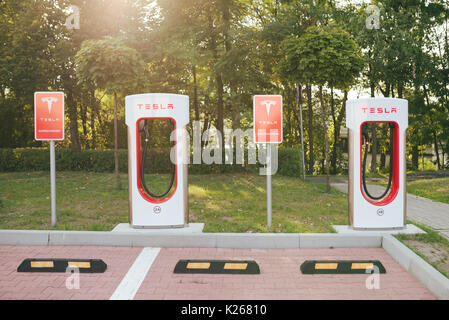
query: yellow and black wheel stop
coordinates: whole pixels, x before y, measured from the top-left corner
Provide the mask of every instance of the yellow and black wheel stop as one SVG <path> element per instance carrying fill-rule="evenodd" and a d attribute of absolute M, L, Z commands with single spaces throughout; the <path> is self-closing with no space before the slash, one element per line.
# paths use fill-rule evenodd
<path fill-rule="evenodd" d="M 107 264 L 100 259 L 25 259 L 20 265 L 17 269 L 17 272 L 67 272 L 68 268 L 78 269 L 80 273 L 104 273 L 107 268 Z"/>
<path fill-rule="evenodd" d="M 301 265 L 300 269 L 303 274 L 353 274 L 380 273 L 386 273 L 386 270 L 380 261 L 376 260 L 342 260 L 328 261 L 308 260 Z"/>
<path fill-rule="evenodd" d="M 174 273 L 184 273 L 182 274 L 191 273 L 214 274 L 260 274 L 260 270 L 258 264 L 254 261 L 250 261 L 220 260 L 179 260 L 175 267 Z"/>

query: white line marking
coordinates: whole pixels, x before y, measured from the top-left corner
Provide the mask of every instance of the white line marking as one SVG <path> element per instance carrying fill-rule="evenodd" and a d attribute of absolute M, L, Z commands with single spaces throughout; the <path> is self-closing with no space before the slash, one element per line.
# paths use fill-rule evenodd
<path fill-rule="evenodd" d="M 141 285 L 158 254 L 160 252 L 160 248 L 145 247 L 137 258 L 110 298 L 110 300 L 133 300 L 134 297 Z"/>

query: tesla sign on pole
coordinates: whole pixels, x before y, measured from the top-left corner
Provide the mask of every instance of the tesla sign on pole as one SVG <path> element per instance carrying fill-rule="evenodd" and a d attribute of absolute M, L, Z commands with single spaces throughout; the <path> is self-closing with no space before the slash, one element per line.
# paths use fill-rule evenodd
<path fill-rule="evenodd" d="M 254 98 L 253 108 L 254 122 L 254 139 L 255 143 L 282 143 L 282 95 L 256 95 Z"/>
<path fill-rule="evenodd" d="M 277 144 L 282 143 L 283 135 L 282 126 L 283 128 L 282 107 L 282 95 L 255 95 L 253 99 L 254 138 L 255 143 L 262 143 L 266 144 L 267 154 L 267 204 L 267 221 L 268 229 L 272 230 L 272 203 L 271 180 L 272 169 L 271 146 L 273 143 Z"/>
<path fill-rule="evenodd" d="M 35 92 L 34 99 L 35 132 L 35 139 L 41 141 L 50 141 L 50 165 L 51 187 L 51 222 L 53 228 L 56 224 L 56 179 L 55 156 L 55 140 L 64 140 L 64 92 Z"/>

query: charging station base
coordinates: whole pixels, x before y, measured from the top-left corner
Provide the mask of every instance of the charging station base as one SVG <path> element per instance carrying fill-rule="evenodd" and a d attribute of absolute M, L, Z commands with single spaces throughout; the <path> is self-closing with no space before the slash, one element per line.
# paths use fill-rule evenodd
<path fill-rule="evenodd" d="M 397 229 L 354 229 L 347 225 L 333 225 L 333 227 L 337 233 L 342 234 L 364 234 L 368 233 L 385 234 L 425 234 L 426 232 L 418 227 L 412 224 L 407 224 L 405 228 Z"/>

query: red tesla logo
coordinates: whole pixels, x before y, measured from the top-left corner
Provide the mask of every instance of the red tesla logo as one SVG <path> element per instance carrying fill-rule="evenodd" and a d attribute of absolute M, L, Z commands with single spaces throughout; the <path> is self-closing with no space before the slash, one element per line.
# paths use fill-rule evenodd
<path fill-rule="evenodd" d="M 166 104 L 168 105 L 160 104 L 137 104 L 137 105 L 140 111 L 141 109 L 150 110 L 161 110 L 174 109 L 174 105 L 172 104 Z"/>
<path fill-rule="evenodd" d="M 382 113 L 386 114 L 393 113 L 397 113 L 397 108 L 395 107 L 388 108 L 386 107 L 376 107 L 378 108 L 370 107 L 371 108 L 366 107 L 361 109 L 364 111 L 362 112 L 367 113 L 375 113 L 382 114 Z"/>

